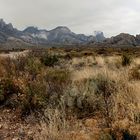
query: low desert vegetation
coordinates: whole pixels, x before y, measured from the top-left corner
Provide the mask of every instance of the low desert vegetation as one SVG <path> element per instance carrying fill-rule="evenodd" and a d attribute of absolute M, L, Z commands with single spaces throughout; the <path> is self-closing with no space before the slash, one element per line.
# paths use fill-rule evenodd
<path fill-rule="evenodd" d="M 78 49 L 51 48 L 46 50 L 32 50 L 23 56 L 17 56 L 16 58 L 2 57 L 0 59 L 0 111 L 9 110 L 11 111 L 11 118 L 13 113 L 17 118 L 19 127 L 24 127 L 24 132 L 21 136 L 21 131 L 14 134 L 4 127 L 6 120 L 1 121 L 0 125 L 3 126 L 1 129 L 7 133 L 12 137 L 17 137 L 21 139 L 48 140 L 136 140 L 140 139 L 140 84 L 139 61 L 135 61 L 135 59 L 140 59 L 138 56 L 131 55 L 131 51 L 125 51 L 120 54 L 119 50 L 112 55 L 105 54 L 113 51 L 111 48 L 107 50 L 102 49 L 100 50 L 88 50 L 82 48 L 80 53 Z M 30 125 L 30 127 L 25 127 L 24 123 Z"/>
<path fill-rule="evenodd" d="M 129 54 L 125 53 L 122 55 L 122 66 L 127 66 L 131 64 L 132 60 L 132 58 Z"/>

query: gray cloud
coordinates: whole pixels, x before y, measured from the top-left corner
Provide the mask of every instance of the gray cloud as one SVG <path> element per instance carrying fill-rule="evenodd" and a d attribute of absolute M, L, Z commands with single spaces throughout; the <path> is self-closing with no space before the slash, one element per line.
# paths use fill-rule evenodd
<path fill-rule="evenodd" d="M 139 22 L 140 24 L 140 0 L 0 0 L 0 17 L 5 19 L 8 22 L 13 22 L 14 26 L 20 29 L 23 29 L 30 25 L 39 26 L 37 27 L 49 29 L 48 30 L 60 25 L 68 26 L 72 31 L 79 33 L 92 34 L 94 30 L 100 30 L 104 32 L 106 36 L 110 36 L 118 34 L 121 32 L 126 32 L 132 34 L 136 34 L 140 33 Z"/>

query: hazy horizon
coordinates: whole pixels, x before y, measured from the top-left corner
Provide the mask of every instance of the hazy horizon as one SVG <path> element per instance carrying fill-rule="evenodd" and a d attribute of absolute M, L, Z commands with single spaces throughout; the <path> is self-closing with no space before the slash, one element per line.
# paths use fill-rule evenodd
<path fill-rule="evenodd" d="M 140 11 L 140 0 L 107 0 L 109 1 L 101 0 L 96 1 L 94 0 L 85 0 L 81 2 L 80 0 L 73 0 L 69 1 L 63 0 L 56 1 L 52 0 L 26 0 L 22 1 L 16 0 L 0 0 L 0 18 L 2 18 L 8 23 L 12 23 L 14 27 L 18 28 L 18 29 L 22 30 L 29 26 L 33 26 L 37 27 L 41 29 L 45 29 L 50 30 L 59 26 L 66 26 L 76 33 L 81 33 L 91 35 L 96 31 L 103 31 L 106 37 L 114 36 L 120 33 L 127 33 L 135 35 L 140 33 L 139 25 L 140 19 L 139 15 Z"/>

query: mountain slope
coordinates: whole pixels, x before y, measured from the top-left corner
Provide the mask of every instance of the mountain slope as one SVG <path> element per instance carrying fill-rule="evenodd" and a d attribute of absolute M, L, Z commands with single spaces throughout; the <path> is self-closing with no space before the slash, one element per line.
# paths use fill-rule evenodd
<path fill-rule="evenodd" d="M 12 23 L 6 24 L 3 19 L 0 19 L 0 44 L 8 46 L 11 44 L 14 44 L 21 47 L 22 46 L 31 46 L 53 44 L 64 44 L 68 45 L 77 44 L 95 44 L 99 46 L 101 46 L 98 44 L 103 44 L 103 46 L 107 46 L 108 45 L 113 47 L 126 46 L 140 46 L 140 35 L 133 36 L 133 35 L 122 33 L 116 36 L 106 39 L 104 36 L 103 32 L 99 31 L 95 31 L 93 35 L 88 36 L 83 34 L 77 34 L 73 32 L 67 27 L 63 26 L 59 26 L 49 31 L 45 29 L 41 29 L 41 30 L 36 27 L 32 26 L 27 27 L 25 30 L 21 31 L 13 27 Z M 14 46 L 14 45 L 10 45 L 12 46 Z"/>
<path fill-rule="evenodd" d="M 64 26 L 60 26 L 54 29 L 49 31 L 45 30 L 38 30 L 37 28 L 33 27 L 29 27 L 23 31 L 29 38 L 29 36 L 34 38 L 35 40 L 35 38 L 41 43 L 47 43 L 52 44 L 50 43 L 63 44 L 74 44 L 87 43 L 91 41 L 97 41 L 96 37 L 92 36 L 87 36 L 83 34 L 77 34 L 73 33 L 70 29 Z"/>
<path fill-rule="evenodd" d="M 102 32 L 102 38 L 99 37 L 99 33 L 97 36 L 87 36 L 83 34 L 77 34 L 73 32 L 68 28 L 64 26 L 60 26 L 54 29 L 49 31 L 45 30 L 46 29 L 41 30 L 36 27 L 30 26 L 25 29 L 26 30 L 20 31 L 13 27 L 11 23 L 10 24 L 6 24 L 3 19 L 0 19 L 0 43 L 5 43 L 12 37 L 16 39 L 20 40 L 20 42 L 27 44 L 27 43 L 30 44 L 34 45 L 39 44 L 37 45 L 55 44 L 85 44 L 91 42 L 102 42 L 105 38 Z M 14 39 L 13 40 L 14 42 Z"/>
<path fill-rule="evenodd" d="M 140 44 L 140 35 L 137 35 L 136 37 L 132 35 L 126 33 L 122 33 L 118 35 L 105 40 L 104 42 L 112 45 L 117 45 L 120 46 L 118 45 L 132 46 L 139 46 Z"/>

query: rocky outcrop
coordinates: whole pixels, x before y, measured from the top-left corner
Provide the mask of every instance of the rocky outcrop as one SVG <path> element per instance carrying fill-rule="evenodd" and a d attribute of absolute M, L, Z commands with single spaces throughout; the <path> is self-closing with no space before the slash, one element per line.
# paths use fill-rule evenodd
<path fill-rule="evenodd" d="M 113 45 L 117 45 L 120 46 L 118 45 L 132 46 L 136 46 L 140 45 L 140 35 L 137 35 L 136 37 L 132 35 L 124 33 L 122 33 L 118 35 L 105 40 L 104 43 L 110 44 Z"/>
<path fill-rule="evenodd" d="M 105 40 L 104 33 L 100 31 L 96 31 L 95 30 L 94 35 L 96 39 L 96 42 L 103 42 Z"/>

